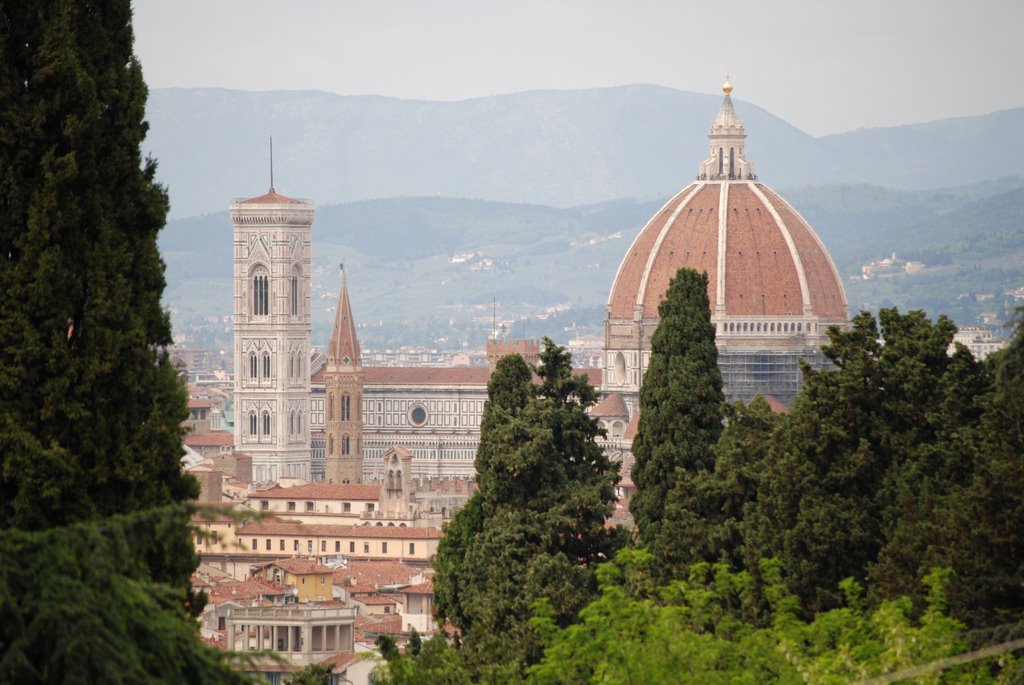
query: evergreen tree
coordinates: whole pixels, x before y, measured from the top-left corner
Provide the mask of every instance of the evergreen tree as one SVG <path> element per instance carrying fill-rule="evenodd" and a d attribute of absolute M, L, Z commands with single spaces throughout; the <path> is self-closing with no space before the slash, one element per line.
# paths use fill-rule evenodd
<path fill-rule="evenodd" d="M 531 605 L 541 597 L 550 599 L 559 625 L 567 625 L 596 592 L 593 567 L 610 558 L 621 543 L 621 535 L 604 527 L 614 499 L 615 469 L 595 441 L 601 430 L 587 412 L 598 396 L 583 375 L 573 377 L 569 354 L 546 339 L 537 373 L 540 383 L 533 383 L 529 367 L 517 354 L 500 359 L 489 383 L 476 464 L 480 491 L 448 527 L 435 559 L 439 614 L 460 628 L 465 660 L 477 674 L 494 678 L 513 673 L 540 657 L 540 646 L 528 623 Z"/>
<path fill-rule="evenodd" d="M 659 306 L 660 323 L 651 340 L 651 356 L 641 389 L 639 428 L 632 445 L 635 461 L 632 474 L 637 490 L 630 503 L 641 541 L 661 563 L 660 578 L 666 580 L 682 567 L 702 557 L 699 524 L 701 512 L 692 510 L 696 481 L 714 468 L 714 447 L 722 430 L 724 397 L 707 294 L 707 275 L 682 268 L 671 281 L 666 296 Z"/>
<path fill-rule="evenodd" d="M 181 422 L 186 418 L 185 395 L 163 348 L 171 343 L 169 320 L 160 303 L 165 278 L 155 239 L 165 220 L 168 199 L 154 180 L 155 163 L 140 159 L 146 90 L 132 47 L 131 9 L 128 0 L 89 2 L 57 1 L 6 3 L 2 6 L 0 41 L 0 257 L 0 429 L 0 528 L 40 529 L 184 500 L 198 494 L 194 480 L 181 474 Z M 187 577 L 189 570 L 179 567 L 177 581 Z"/>
<path fill-rule="evenodd" d="M 979 364 L 963 346 L 948 354 L 955 328 L 945 316 L 932 323 L 919 311 L 902 314 L 892 308 L 879 312 L 880 328 L 867 312 L 854 317 L 850 331 L 830 331 L 831 343 L 823 349 L 836 365 L 836 371 L 805 370 L 805 386 L 794 407 L 771 437 L 756 496 L 749 502 L 741 527 L 747 568 L 754 570 L 762 557 L 778 556 L 790 587 L 809 611 L 822 611 L 839 605 L 844 597 L 836 588 L 845 577 L 869 580 L 873 603 L 909 595 L 920 609 L 926 605 L 921 583 L 933 568 L 948 567 L 954 571 L 947 592 L 951 614 L 973 626 L 1003 620 L 1024 608 L 1024 567 L 1020 560 L 1020 530 L 1024 530 L 1024 465 L 1019 458 L 1024 444 L 1007 410 L 1013 403 L 994 380 L 993 363 Z"/>
<path fill-rule="evenodd" d="M 167 197 L 154 180 L 155 163 L 141 160 L 146 89 L 134 50 L 129 0 L 28 0 L 0 4 L 0 497 L 0 601 L 5 619 L 0 636 L 0 679 L 9 682 L 230 682 L 233 677 L 220 659 L 199 647 L 197 626 L 187 612 L 202 609 L 202 599 L 191 594 L 188 579 L 196 564 L 184 502 L 198 494 L 197 482 L 182 473 L 182 422 L 187 416 L 185 393 L 165 350 L 171 342 L 169 320 L 160 303 L 165 280 L 155 237 L 165 221 Z"/>

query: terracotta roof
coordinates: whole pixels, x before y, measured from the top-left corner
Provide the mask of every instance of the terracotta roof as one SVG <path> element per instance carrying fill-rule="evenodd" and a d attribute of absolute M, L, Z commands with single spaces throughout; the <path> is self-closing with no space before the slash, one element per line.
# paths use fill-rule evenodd
<path fill-rule="evenodd" d="M 201 640 L 207 644 L 207 645 L 222 651 L 227 651 L 227 647 L 223 635 L 219 633 L 217 637 L 202 637 Z"/>
<path fill-rule="evenodd" d="M 216 513 L 211 517 L 208 513 L 208 509 L 216 509 L 216 507 L 210 507 L 204 506 L 204 511 L 199 511 L 192 513 L 190 518 L 193 523 L 219 523 L 236 522 L 238 518 L 228 513 Z"/>
<path fill-rule="evenodd" d="M 401 590 L 402 593 L 415 594 L 434 594 L 434 591 L 432 581 L 428 581 L 403 588 Z"/>
<path fill-rule="evenodd" d="M 342 272 L 342 280 L 333 330 L 327 350 L 328 366 L 356 368 L 361 368 L 361 352 L 349 298 L 347 282 L 344 272 Z"/>
<path fill-rule="evenodd" d="M 596 416 L 623 417 L 628 416 L 628 411 L 620 393 L 610 393 L 604 395 L 602 399 L 595 406 L 590 413 Z"/>
<path fill-rule="evenodd" d="M 286 488 L 282 488 L 277 486 L 254 494 L 251 499 L 283 499 L 296 500 L 300 499 L 311 500 L 349 500 L 378 501 L 380 494 L 380 486 L 372 484 L 352 484 L 314 483 Z"/>
<path fill-rule="evenodd" d="M 429 527 L 393 527 L 369 525 L 358 526 L 325 524 L 304 524 L 292 522 L 251 522 L 238 529 L 238 535 L 263 534 L 267 535 L 322 536 L 335 536 L 360 538 L 441 539 L 441 529 Z"/>
<path fill-rule="evenodd" d="M 658 305 L 678 269 L 685 267 L 708 272 L 708 299 L 713 312 L 720 303 L 728 315 L 802 316 L 806 304 L 814 315 L 828 319 L 843 319 L 846 315 L 846 298 L 838 275 L 825 248 L 810 226 L 779 196 L 759 182 L 697 182 L 680 191 L 641 230 L 621 264 L 609 297 L 609 318 L 633 319 L 636 306 L 641 306 L 643 319 L 658 319 Z M 722 283 L 722 302 L 718 302 L 720 278 Z"/>
<path fill-rule="evenodd" d="M 334 573 L 334 583 L 348 587 L 350 592 L 375 592 L 383 587 L 392 587 L 406 585 L 414 578 L 419 575 L 420 571 L 406 564 L 399 562 L 350 561 L 348 568 L 336 569 Z"/>
<path fill-rule="evenodd" d="M 270 188 L 268 192 L 262 195 L 240 201 L 240 204 L 307 204 L 306 202 L 288 197 L 277 193 L 274 188 Z"/>
<path fill-rule="evenodd" d="M 776 397 L 769 395 L 762 396 L 768 404 L 772 411 L 772 412 L 777 413 L 785 414 L 790 412 L 790 408 Z"/>
<path fill-rule="evenodd" d="M 577 375 L 582 374 L 587 376 L 589 384 L 598 388 L 602 385 L 602 375 L 603 377 L 602 369 L 596 368 L 589 367 L 585 368 L 573 369 L 573 375 Z"/>
<path fill-rule="evenodd" d="M 190 397 L 188 400 L 188 408 L 209 408 L 213 406 L 211 403 L 205 400 L 193 398 Z"/>
<path fill-rule="evenodd" d="M 204 433 L 195 433 L 187 435 L 184 441 L 185 445 L 192 447 L 201 446 L 234 446 L 234 438 L 232 432 L 218 430 Z"/>
<path fill-rule="evenodd" d="M 320 662 L 321 664 L 331 666 L 333 673 L 342 673 L 350 666 L 355 663 L 364 659 L 363 655 L 350 652 L 340 652 Z"/>
<path fill-rule="evenodd" d="M 403 385 L 414 384 L 437 385 L 473 385 L 486 386 L 489 378 L 489 369 L 484 367 L 364 367 L 364 383 L 369 384 L 398 384 Z"/>
<path fill-rule="evenodd" d="M 403 633 L 402 616 L 396 612 L 391 614 L 377 615 L 356 615 L 354 623 L 356 630 L 361 632 L 365 635 L 375 635 L 384 634 L 393 635 Z"/>
<path fill-rule="evenodd" d="M 289 558 L 264 562 L 254 565 L 254 568 L 259 568 L 276 567 L 295 575 L 323 574 L 332 573 L 333 570 L 329 567 L 319 563 L 314 559 L 299 557 Z"/>
<path fill-rule="evenodd" d="M 366 605 L 380 606 L 401 604 L 402 598 L 394 595 L 366 594 L 353 599 L 353 600 Z"/>
<path fill-rule="evenodd" d="M 231 601 L 241 602 L 258 598 L 282 596 L 289 593 L 287 589 L 256 579 L 250 579 L 243 581 L 228 581 L 217 583 L 206 588 L 210 604 L 217 605 Z"/>

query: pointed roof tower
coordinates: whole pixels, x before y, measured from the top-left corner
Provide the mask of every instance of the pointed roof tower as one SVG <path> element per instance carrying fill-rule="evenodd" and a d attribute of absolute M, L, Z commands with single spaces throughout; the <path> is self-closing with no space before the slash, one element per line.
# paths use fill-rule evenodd
<path fill-rule="evenodd" d="M 361 352 L 351 308 L 347 286 L 347 280 L 343 265 L 341 265 L 341 287 L 339 295 L 334 326 L 329 346 L 327 351 L 328 361 L 328 367 L 340 367 L 361 368 Z"/>
<path fill-rule="evenodd" d="M 731 100 L 732 85 L 728 77 L 722 87 L 724 97 L 720 110 L 712 125 L 709 133 L 710 147 L 710 156 L 700 166 L 699 180 L 752 180 L 756 178 L 753 172 L 753 165 L 745 158 L 744 143 L 746 136 L 743 124 L 737 115 Z"/>

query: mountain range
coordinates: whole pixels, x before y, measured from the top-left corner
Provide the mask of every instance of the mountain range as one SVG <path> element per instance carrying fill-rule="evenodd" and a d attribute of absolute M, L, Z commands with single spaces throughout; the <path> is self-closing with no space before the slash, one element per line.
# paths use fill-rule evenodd
<path fill-rule="evenodd" d="M 403 196 L 463 198 L 569 207 L 628 197 L 649 198 L 669 195 L 692 179 L 701 160 L 708 154 L 706 133 L 721 104 L 721 96 L 684 92 L 648 84 L 573 91 L 534 91 L 453 102 L 414 101 L 376 96 L 349 96 L 313 91 L 250 92 L 214 89 L 152 89 L 147 107 L 150 130 L 143 149 L 158 160 L 158 177 L 169 189 L 172 219 L 223 210 L 233 197 L 260 195 L 270 184 L 269 136 L 274 136 L 274 184 L 285 195 L 312 198 L 319 205 Z M 871 184 L 905 190 L 943 188 L 1024 173 L 1024 108 L 921 124 L 861 130 L 814 138 L 750 102 L 734 101 L 748 135 L 746 151 L 761 179 L 776 188 L 825 184 Z"/>

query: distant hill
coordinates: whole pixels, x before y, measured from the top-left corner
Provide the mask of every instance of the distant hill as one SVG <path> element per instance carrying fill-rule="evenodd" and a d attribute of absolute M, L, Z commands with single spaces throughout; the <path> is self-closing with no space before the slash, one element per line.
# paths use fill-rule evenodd
<path fill-rule="evenodd" d="M 337 295 L 339 261 L 346 262 L 355 313 L 367 345 L 425 344 L 443 337 L 478 345 L 490 325 L 493 302 L 502 318 L 518 320 L 516 334 L 566 336 L 565 328 L 574 325 L 600 335 L 605 304 L 614 274 L 633 238 L 667 198 L 626 199 L 568 208 L 474 200 L 414 197 L 364 201 L 319 207 L 313 229 L 314 342 L 325 344 Z M 931 191 L 902 191 L 863 185 L 820 186 L 783 190 L 782 194 L 810 221 L 829 248 L 845 281 L 852 309 L 896 304 L 904 308 L 925 308 L 933 315 L 946 312 L 969 324 L 979 311 L 992 309 L 994 302 L 961 299 L 962 292 L 990 293 L 1024 285 L 1024 179 L 1018 178 Z M 226 211 L 169 223 L 159 240 L 167 266 L 168 287 L 165 299 L 175 311 L 175 323 L 230 314 L 232 228 Z M 918 274 L 866 281 L 853 280 L 863 262 L 887 256 L 895 250 L 901 257 L 925 261 L 929 268 Z M 560 313 L 537 315 L 558 308 Z"/>
<path fill-rule="evenodd" d="M 275 137 L 275 180 L 281 193 L 314 199 L 321 206 L 357 200 L 410 196 L 462 198 L 568 207 L 620 198 L 666 196 L 686 184 L 707 152 L 707 131 L 722 97 L 642 85 L 572 91 L 535 91 L 455 102 L 412 101 L 372 96 L 347 96 L 311 91 L 248 92 L 212 89 L 152 89 L 147 108 L 150 132 L 143 147 L 158 160 L 158 178 L 170 188 L 172 217 L 180 218 L 222 210 L 233 197 L 261 194 L 269 184 L 268 135 Z M 777 188 L 816 184 L 867 183 L 904 189 L 936 188 L 1024 173 L 1024 109 L 894 128 L 867 129 L 815 139 L 755 105 L 737 99 L 737 109 L 749 135 L 747 152 L 763 180 Z"/>

